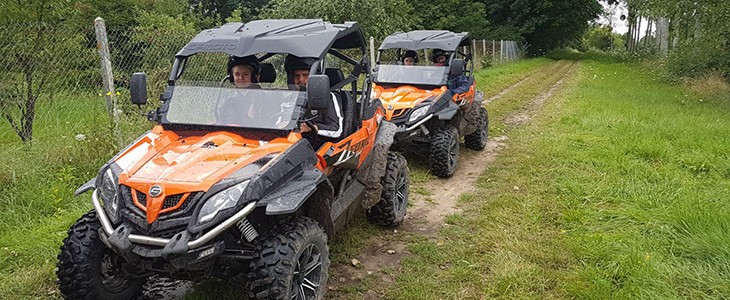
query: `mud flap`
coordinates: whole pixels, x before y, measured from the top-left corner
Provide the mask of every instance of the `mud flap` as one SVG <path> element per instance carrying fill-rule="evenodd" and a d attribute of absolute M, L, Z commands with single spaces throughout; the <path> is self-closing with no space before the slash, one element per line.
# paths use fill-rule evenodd
<path fill-rule="evenodd" d="M 358 173 L 357 178 L 360 182 L 364 183 L 366 187 L 365 196 L 362 205 L 364 209 L 368 209 L 379 202 L 383 188 L 380 181 L 385 172 L 387 161 L 387 156 L 389 149 L 393 142 L 395 134 L 397 130 L 397 126 L 390 122 L 382 121 L 375 139 L 375 143 L 367 159 L 368 164 Z"/>

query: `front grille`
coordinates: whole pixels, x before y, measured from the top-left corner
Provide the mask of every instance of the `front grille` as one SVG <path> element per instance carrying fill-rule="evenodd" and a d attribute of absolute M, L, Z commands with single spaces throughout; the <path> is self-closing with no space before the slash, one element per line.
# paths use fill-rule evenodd
<path fill-rule="evenodd" d="M 136 193 L 137 199 L 146 208 L 147 200 L 147 195 L 142 192 L 134 190 L 127 186 L 121 185 L 122 204 L 123 206 L 121 211 L 122 221 L 132 227 L 134 233 L 149 236 L 163 238 L 170 238 L 179 232 L 185 230 L 195 210 L 198 198 L 203 192 L 190 192 L 185 200 L 178 209 L 160 214 L 157 221 L 151 224 L 147 223 L 146 216 L 146 212 L 135 205 L 132 198 L 132 192 Z M 178 204 L 185 194 L 178 194 L 166 197 L 163 203 L 162 209 L 166 209 L 171 208 Z"/>
<path fill-rule="evenodd" d="M 182 198 L 182 196 L 185 194 L 176 194 L 178 195 L 169 196 L 165 198 L 162 209 L 166 209 L 171 208 L 177 205 Z"/>
<path fill-rule="evenodd" d="M 404 113 L 407 109 L 397 109 L 393 111 L 393 118 L 399 117 L 400 115 Z"/>
<path fill-rule="evenodd" d="M 136 194 L 138 202 L 144 207 L 148 206 L 147 205 L 147 196 L 145 193 L 138 191 L 136 191 Z"/>

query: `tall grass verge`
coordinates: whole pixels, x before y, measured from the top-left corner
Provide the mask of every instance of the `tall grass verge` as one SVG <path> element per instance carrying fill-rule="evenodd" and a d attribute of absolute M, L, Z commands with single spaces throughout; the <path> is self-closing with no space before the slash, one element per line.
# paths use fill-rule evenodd
<path fill-rule="evenodd" d="M 730 125 L 728 108 L 720 98 L 701 98 L 679 86 L 670 86 L 634 65 L 592 60 L 584 62 L 576 77 L 565 84 L 526 127 L 507 130 L 509 147 L 479 179 L 479 192 L 462 200 L 464 214 L 451 217 L 437 239 L 415 243 L 410 250 L 416 255 L 404 261 L 404 270 L 388 297 L 400 299 L 562 298 L 723 299 L 730 297 L 730 252 L 726 247 L 730 242 L 730 171 Z"/>

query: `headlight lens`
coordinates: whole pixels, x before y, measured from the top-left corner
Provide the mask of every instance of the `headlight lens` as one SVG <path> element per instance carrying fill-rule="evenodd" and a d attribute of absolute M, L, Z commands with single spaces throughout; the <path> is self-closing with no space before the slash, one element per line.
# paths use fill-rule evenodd
<path fill-rule="evenodd" d="M 203 223 L 211 220 L 216 216 L 219 211 L 234 207 L 237 203 L 246 187 L 249 183 L 249 179 L 219 192 L 207 200 L 201 209 L 198 218 L 198 223 Z"/>
<path fill-rule="evenodd" d="M 408 121 L 409 123 L 414 122 L 421 118 L 421 117 L 425 116 L 430 106 L 426 105 L 427 106 L 424 106 L 414 110 L 411 114 Z"/>
<path fill-rule="evenodd" d="M 118 207 L 118 201 L 117 197 L 118 191 L 118 185 L 112 173 L 111 169 L 107 169 L 102 179 L 102 183 L 99 189 L 99 193 L 104 202 L 107 209 L 111 215 L 115 215 L 117 211 Z"/>

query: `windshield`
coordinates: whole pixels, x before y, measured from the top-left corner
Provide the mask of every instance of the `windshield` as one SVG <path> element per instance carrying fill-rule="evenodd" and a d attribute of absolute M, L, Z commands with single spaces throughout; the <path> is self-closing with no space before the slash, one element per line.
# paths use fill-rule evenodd
<path fill-rule="evenodd" d="M 375 82 L 380 83 L 418 84 L 425 85 L 432 85 L 436 86 L 446 84 L 448 68 L 444 66 L 431 66 L 409 65 L 379 65 L 377 71 Z"/>
<path fill-rule="evenodd" d="M 163 123 L 171 124 L 225 126 L 265 129 L 273 129 L 290 130 L 296 127 L 296 123 L 300 115 L 302 102 L 304 103 L 305 92 L 297 90 L 281 89 L 266 89 L 256 86 L 249 88 L 237 88 L 226 82 L 194 82 L 178 81 L 174 87 L 172 97 L 168 102 L 167 112 L 163 116 Z"/>

